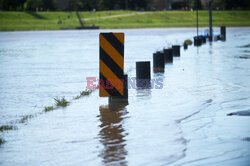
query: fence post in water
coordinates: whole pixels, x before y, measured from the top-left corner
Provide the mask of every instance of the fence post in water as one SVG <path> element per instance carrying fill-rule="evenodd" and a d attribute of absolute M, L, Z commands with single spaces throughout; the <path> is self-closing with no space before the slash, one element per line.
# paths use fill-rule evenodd
<path fill-rule="evenodd" d="M 173 61 L 173 49 L 171 48 L 167 48 L 169 49 L 163 49 L 164 55 L 165 64 L 166 63 L 172 63 Z"/>
<path fill-rule="evenodd" d="M 137 87 L 151 88 L 150 87 L 151 85 L 150 80 L 151 82 L 150 66 L 150 61 L 144 61 L 142 62 L 136 62 L 136 83 Z"/>
<path fill-rule="evenodd" d="M 203 35 L 201 38 L 203 44 L 206 43 L 206 39 Z"/>
<path fill-rule="evenodd" d="M 173 56 L 175 56 L 179 57 L 180 55 L 180 45 L 174 45 L 172 46 L 173 50 Z"/>
<path fill-rule="evenodd" d="M 220 28 L 221 34 L 221 40 L 224 41 L 226 40 L 226 27 L 225 26 L 221 26 Z"/>
<path fill-rule="evenodd" d="M 184 50 L 185 50 L 189 47 L 188 46 L 185 41 L 183 45 L 184 46 Z"/>
<path fill-rule="evenodd" d="M 165 63 L 164 62 L 164 54 L 160 52 L 157 52 L 153 54 L 153 71 L 156 72 L 164 72 Z"/>
<path fill-rule="evenodd" d="M 195 36 L 194 39 L 194 46 L 201 46 L 201 41 L 199 37 Z"/>
<path fill-rule="evenodd" d="M 210 1 L 209 4 L 209 41 L 212 42 L 213 40 L 213 36 L 212 21 L 212 1 Z"/>

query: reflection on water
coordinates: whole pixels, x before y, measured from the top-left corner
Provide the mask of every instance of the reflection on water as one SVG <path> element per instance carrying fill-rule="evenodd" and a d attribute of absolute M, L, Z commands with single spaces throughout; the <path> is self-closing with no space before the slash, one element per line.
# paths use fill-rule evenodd
<path fill-rule="evenodd" d="M 136 90 L 136 97 L 139 99 L 144 99 L 142 100 L 146 99 L 150 99 L 151 97 L 151 91 L 153 90 L 149 89 L 144 88 L 146 89 L 138 88 Z"/>
<path fill-rule="evenodd" d="M 109 100 L 109 105 L 107 106 L 101 106 L 99 107 L 100 113 L 100 119 L 101 123 L 100 127 L 101 129 L 99 133 L 100 142 L 103 144 L 104 148 L 100 153 L 99 155 L 104 160 L 102 160 L 104 165 L 123 165 L 121 166 L 127 165 L 126 157 L 127 153 L 127 150 L 125 149 L 126 143 L 125 137 L 127 134 L 122 125 L 124 120 L 124 118 L 127 113 L 127 111 L 125 107 L 128 105 L 128 101 L 120 101 L 116 100 L 116 101 Z"/>
<path fill-rule="evenodd" d="M 197 52 L 196 52 L 198 56 L 199 52 L 199 46 L 197 46 Z"/>
<path fill-rule="evenodd" d="M 213 47 L 212 42 L 209 42 L 209 51 L 208 49 L 209 55 L 211 55 L 213 54 Z"/>
<path fill-rule="evenodd" d="M 165 73 L 159 73 L 152 75 L 152 79 L 163 79 L 163 89 L 141 89 L 129 88 L 129 105 L 115 102 L 108 104 L 106 99 L 100 98 L 97 91 L 71 103 L 71 105 L 63 110 L 59 109 L 36 117 L 24 124 L 17 124 L 18 130 L 0 133 L 0 137 L 7 141 L 0 148 L 0 165 L 10 166 L 29 165 L 99 165 L 209 165 L 248 165 L 250 154 L 249 142 L 243 138 L 249 138 L 250 126 L 249 116 L 226 116 L 231 113 L 250 110 L 250 62 L 246 54 L 249 54 L 250 28 L 228 29 L 228 40 L 224 42 L 213 42 L 213 45 L 204 44 L 199 48 L 192 46 L 186 51 L 181 50 L 181 57 L 174 57 L 173 63 L 165 66 Z M 26 115 L 35 114 L 54 103 L 54 97 L 64 97 L 70 100 L 86 87 L 86 77 L 95 77 L 99 75 L 99 55 L 97 47 L 99 43 L 99 32 L 120 31 L 118 30 L 100 30 L 96 31 L 61 31 L 27 32 L 0 32 L 0 125 L 19 120 Z M 126 53 L 124 71 L 130 73 L 129 77 L 135 77 L 135 61 L 152 61 L 152 53 L 156 51 L 156 47 L 163 48 L 166 42 L 178 44 L 173 41 L 178 38 L 181 42 L 195 35 L 195 28 L 173 29 L 140 29 L 122 30 L 126 35 Z M 98 107 L 101 105 L 108 105 L 105 107 Z"/>
<path fill-rule="evenodd" d="M 162 79 L 165 78 L 164 73 L 154 73 L 153 76 L 155 79 L 162 78 Z"/>

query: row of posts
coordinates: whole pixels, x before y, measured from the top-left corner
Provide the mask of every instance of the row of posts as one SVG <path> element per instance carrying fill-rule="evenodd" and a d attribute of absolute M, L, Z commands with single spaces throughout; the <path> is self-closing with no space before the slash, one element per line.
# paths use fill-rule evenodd
<path fill-rule="evenodd" d="M 225 26 L 221 26 L 220 29 L 220 35 L 216 35 L 212 36 L 214 35 L 205 36 L 199 35 L 201 36 L 195 36 L 194 39 L 194 46 L 201 46 L 201 45 L 206 43 L 206 39 L 208 38 L 210 42 L 219 40 L 226 41 L 226 28 Z"/>
<path fill-rule="evenodd" d="M 180 45 L 173 45 L 172 48 L 164 49 L 162 51 L 158 51 L 154 53 L 153 54 L 153 72 L 155 73 L 160 72 L 164 72 L 165 68 L 165 63 L 172 63 L 173 61 L 173 57 L 180 57 Z M 136 62 L 136 83 L 137 87 L 142 88 L 148 88 L 151 86 L 150 83 L 151 78 L 150 69 L 150 61 L 142 61 L 140 62 Z M 195 46 L 199 46 L 205 43 L 206 43 L 207 37 L 210 41 L 210 36 L 206 37 L 202 36 L 197 36 L 199 37 L 194 37 L 194 44 Z M 226 39 L 226 28 L 225 26 L 221 26 L 221 33 L 219 36 L 220 40 L 225 41 Z M 189 47 L 185 41 L 183 46 L 185 50 Z"/>
<path fill-rule="evenodd" d="M 158 51 L 154 53 L 153 54 L 153 72 L 155 73 L 160 72 L 164 72 L 165 68 L 165 63 L 172 63 L 173 61 L 173 57 L 180 57 L 180 45 L 173 45 L 172 48 L 164 49 L 162 51 Z M 142 61 L 140 62 L 136 62 L 136 83 L 137 87 L 142 88 L 149 88 L 151 87 L 150 80 L 151 82 L 150 65 L 150 61 Z M 194 39 L 194 46 L 201 46 L 201 45 L 206 43 L 207 37 L 210 40 L 213 39 L 211 36 L 206 37 L 204 36 L 195 36 Z M 216 36 L 214 36 L 215 40 L 219 40 L 217 39 L 224 41 L 226 40 L 226 28 L 225 26 L 221 26 L 220 31 L 221 29 L 220 35 Z M 127 100 L 128 96 L 127 79 L 128 75 L 124 75 L 124 83 L 125 81 L 124 90 L 124 96 L 121 97 Z M 185 50 L 189 47 L 188 46 L 185 41 L 183 46 Z M 113 97 L 109 99 L 116 98 L 117 97 Z"/>
<path fill-rule="evenodd" d="M 212 9 L 213 9 L 212 5 L 212 1 L 210 1 L 209 4 L 209 34 L 205 35 L 207 36 L 199 35 L 198 32 L 199 32 L 198 29 L 198 10 L 196 10 L 197 18 L 197 36 L 194 37 L 194 46 L 200 46 L 205 43 L 206 43 L 206 39 L 208 38 L 209 40 L 209 42 L 220 40 L 225 41 L 226 39 L 226 28 L 225 26 L 221 26 L 220 29 L 220 35 L 214 35 L 213 33 L 212 16 Z M 197 1 L 196 1 L 197 3 L 199 2 Z"/>
<path fill-rule="evenodd" d="M 172 47 L 167 49 L 163 49 L 162 51 L 158 51 L 154 53 L 153 54 L 153 71 L 154 73 L 163 72 L 165 71 L 165 63 L 172 63 L 173 61 L 173 57 L 180 57 L 180 45 L 173 45 Z M 151 68 L 150 61 L 139 61 L 141 62 L 136 62 L 136 86 L 139 88 L 151 88 Z M 124 74 L 123 78 L 124 82 L 124 87 L 123 85 L 124 91 L 124 95 L 122 96 L 113 97 L 109 97 L 109 105 L 112 105 L 112 103 L 116 103 L 116 104 L 121 102 L 124 103 L 128 103 L 128 75 Z M 184 41 L 184 49 L 187 49 L 187 45 Z"/>
<path fill-rule="evenodd" d="M 165 68 L 165 63 L 172 63 L 173 61 L 173 57 L 180 57 L 180 45 L 173 45 L 172 48 L 164 49 L 162 51 L 158 51 L 154 53 L 153 54 L 153 69 L 154 73 L 160 72 L 164 72 Z M 213 35 L 212 22 L 212 10 L 211 1 L 209 4 L 209 35 L 204 36 L 202 35 L 198 35 L 198 16 L 197 19 L 197 36 L 194 37 L 194 46 L 201 46 L 201 45 L 206 43 L 207 37 L 210 43 L 214 40 L 216 41 L 219 40 L 226 41 L 226 27 L 221 25 L 220 30 L 220 35 Z M 142 88 L 150 88 L 151 86 L 150 61 L 143 61 L 139 62 L 136 62 L 136 83 L 137 87 Z M 125 81 L 124 88 L 124 95 L 121 97 L 110 97 L 108 101 L 112 101 L 114 99 L 128 99 L 128 76 L 124 74 L 124 83 Z M 185 50 L 189 47 L 185 41 L 183 46 Z"/>
<path fill-rule="evenodd" d="M 173 45 L 172 48 L 164 49 L 162 51 L 158 51 L 154 53 L 153 54 L 153 72 L 156 73 L 160 72 L 164 72 L 165 68 L 165 63 L 172 63 L 173 61 L 173 57 L 180 57 L 180 45 Z M 150 69 L 150 61 L 139 61 L 141 62 L 136 62 L 136 83 L 137 87 L 142 88 L 149 88 L 151 87 L 150 82 L 151 78 Z M 187 44 L 185 48 L 187 49 Z"/>

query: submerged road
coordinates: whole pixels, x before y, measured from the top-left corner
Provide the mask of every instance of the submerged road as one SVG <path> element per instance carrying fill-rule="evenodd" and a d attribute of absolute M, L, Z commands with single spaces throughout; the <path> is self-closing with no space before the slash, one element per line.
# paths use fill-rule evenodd
<path fill-rule="evenodd" d="M 56 97 L 64 97 L 72 102 L 68 107 L 40 114 L 22 123 L 15 124 L 19 129 L 0 133 L 0 135 L 6 142 L 0 146 L 0 165 L 115 165 L 178 165 L 234 165 L 247 166 L 250 161 L 250 141 L 249 116 L 241 116 L 242 112 L 248 112 L 250 108 L 250 58 L 249 51 L 250 28 L 227 28 L 227 42 L 219 41 L 205 44 L 198 48 L 191 46 L 185 51 L 181 47 L 181 57 L 174 59 L 173 64 L 166 64 L 164 73 L 152 74 L 152 79 L 163 79 L 163 89 L 129 89 L 129 104 L 115 103 L 108 103 L 108 98 L 99 98 L 98 90 L 78 100 L 71 100 L 86 88 L 86 77 L 99 77 L 99 32 L 125 32 L 125 70 L 130 78 L 135 77 L 135 61 L 152 61 L 152 53 L 173 44 L 181 44 L 186 39 L 191 39 L 195 34 L 195 28 L 138 29 L 126 30 L 61 31 L 13 32 L 0 32 L 0 125 L 11 124 L 19 120 L 24 116 L 39 113 L 47 106 L 53 105 Z M 219 28 L 215 28 L 215 33 L 219 33 Z"/>

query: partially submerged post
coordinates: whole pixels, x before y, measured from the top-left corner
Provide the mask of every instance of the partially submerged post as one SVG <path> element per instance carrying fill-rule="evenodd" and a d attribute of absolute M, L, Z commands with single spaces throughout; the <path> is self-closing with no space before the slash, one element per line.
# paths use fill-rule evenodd
<path fill-rule="evenodd" d="M 173 61 L 173 49 L 171 48 L 167 48 L 169 49 L 163 49 L 164 55 L 165 64 L 166 63 L 172 63 Z"/>
<path fill-rule="evenodd" d="M 150 83 L 151 79 L 150 68 L 150 61 L 144 61 L 142 62 L 136 62 L 136 83 L 137 87 L 148 88 L 150 88 L 151 84 Z"/>
<path fill-rule="evenodd" d="M 173 50 L 173 56 L 179 57 L 180 55 L 180 45 L 174 45 L 172 46 Z"/>
<path fill-rule="evenodd" d="M 213 35 L 212 20 L 212 1 L 210 1 L 209 4 L 209 41 L 212 42 L 213 40 Z"/>
<path fill-rule="evenodd" d="M 153 71 L 156 72 L 164 72 L 165 65 L 164 60 L 164 54 L 161 52 L 157 52 L 153 54 Z"/>
<path fill-rule="evenodd" d="M 194 46 L 201 46 L 202 43 L 200 42 L 202 42 L 200 38 L 196 36 L 194 38 Z"/>
<path fill-rule="evenodd" d="M 129 100 L 128 99 L 128 75 L 126 74 L 124 75 L 123 76 L 123 80 L 122 78 L 123 82 L 123 94 L 124 92 L 123 96 L 113 96 L 109 97 L 109 102 L 116 101 L 122 101 L 120 100 L 125 101 Z"/>
<path fill-rule="evenodd" d="M 221 26 L 220 28 L 221 34 L 220 36 L 222 41 L 225 41 L 226 39 L 226 27 L 225 26 Z"/>
<path fill-rule="evenodd" d="M 201 36 L 202 44 L 205 44 L 206 42 L 206 38 L 203 36 Z"/>
<path fill-rule="evenodd" d="M 185 51 L 188 47 L 188 46 L 185 41 L 183 45 L 184 49 Z"/>
<path fill-rule="evenodd" d="M 110 101 L 111 100 L 116 99 L 124 99 L 128 98 L 127 91 L 127 77 L 124 73 L 124 33 L 100 33 L 100 64 L 100 68 L 99 91 L 100 97 L 111 97 Z"/>

